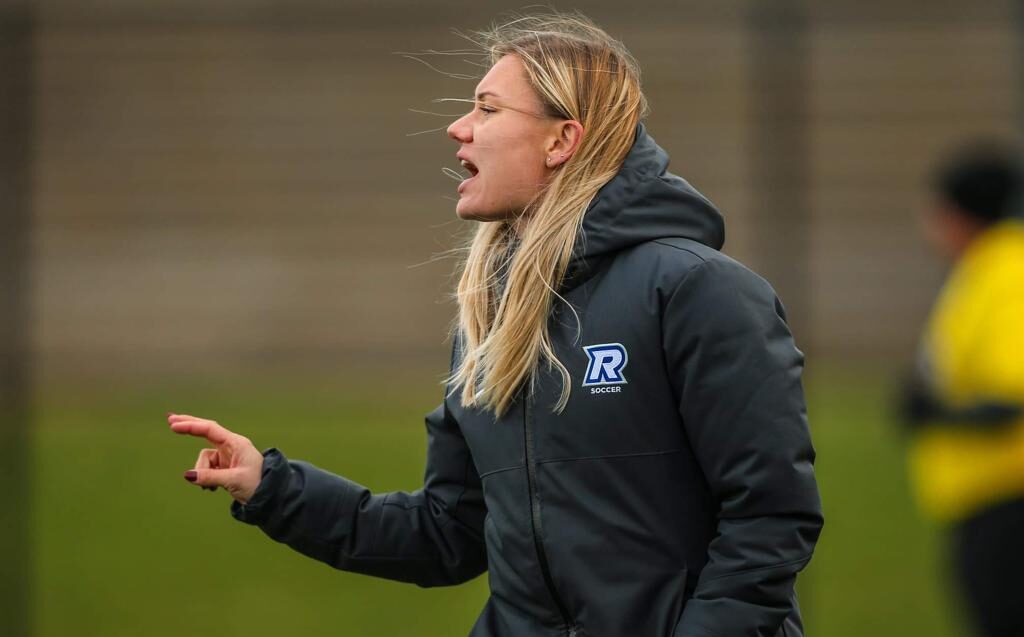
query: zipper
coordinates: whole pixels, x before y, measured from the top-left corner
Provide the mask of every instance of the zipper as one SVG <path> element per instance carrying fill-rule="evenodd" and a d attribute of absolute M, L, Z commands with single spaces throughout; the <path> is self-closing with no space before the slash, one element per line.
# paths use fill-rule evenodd
<path fill-rule="evenodd" d="M 524 395 L 523 410 L 523 419 L 527 476 L 533 538 L 539 564 L 546 587 L 563 620 L 568 637 L 576 637 L 578 629 L 554 584 L 546 554 L 541 538 L 542 532 L 542 526 L 539 496 L 537 486 L 536 466 L 534 455 L 534 438 L 529 416 L 529 391 L 525 391 Z"/>

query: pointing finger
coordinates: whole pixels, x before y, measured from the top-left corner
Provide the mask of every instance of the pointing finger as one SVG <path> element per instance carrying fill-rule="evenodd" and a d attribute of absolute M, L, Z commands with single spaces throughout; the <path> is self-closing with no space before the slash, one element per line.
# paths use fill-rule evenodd
<path fill-rule="evenodd" d="M 176 420 L 171 422 L 170 427 L 176 433 L 196 436 L 205 438 L 211 442 L 218 445 L 227 443 L 231 439 L 232 433 L 214 421 L 199 419 L 191 419 L 187 420 Z"/>
<path fill-rule="evenodd" d="M 179 414 L 167 413 L 167 420 L 168 424 L 172 424 L 189 421 L 202 422 L 206 423 L 217 424 L 217 421 L 186 414 Z"/>
<path fill-rule="evenodd" d="M 168 424 L 173 424 L 177 422 L 194 421 L 211 423 L 215 423 L 218 421 L 187 414 L 178 414 L 168 413 L 167 418 Z"/>

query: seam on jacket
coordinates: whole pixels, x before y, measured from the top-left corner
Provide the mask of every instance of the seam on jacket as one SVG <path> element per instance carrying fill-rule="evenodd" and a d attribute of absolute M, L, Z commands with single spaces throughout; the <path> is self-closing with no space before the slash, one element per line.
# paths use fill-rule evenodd
<path fill-rule="evenodd" d="M 779 563 L 735 571 L 715 576 L 709 577 L 705 582 L 717 581 L 741 575 L 746 575 L 752 573 L 786 567 L 801 563 L 806 563 L 810 561 L 812 553 L 800 558 Z"/>
<path fill-rule="evenodd" d="M 506 467 L 492 470 L 481 474 L 479 476 L 481 479 L 498 473 L 510 471 L 519 469 L 523 469 L 526 465 L 518 465 L 516 466 Z"/>
<path fill-rule="evenodd" d="M 455 499 L 452 511 L 448 513 L 454 518 L 462 499 L 468 490 L 468 485 L 467 481 L 470 474 L 470 467 L 473 465 L 472 460 L 468 453 L 464 466 L 463 477 L 461 483 L 462 488 L 461 490 Z"/>
<path fill-rule="evenodd" d="M 663 239 L 653 239 L 651 242 L 681 251 L 687 252 L 699 259 L 702 263 L 692 267 L 695 268 L 708 262 L 708 259 L 691 249 L 675 245 L 667 242 Z"/>
<path fill-rule="evenodd" d="M 442 399 L 442 423 L 447 427 L 451 427 L 462 441 L 466 456 L 461 484 L 462 489 L 456 497 L 452 509 L 448 514 L 448 518 L 457 520 L 461 524 L 465 524 L 456 518 L 456 514 L 463 498 L 469 490 L 468 481 L 471 472 L 477 472 L 471 453 L 465 440 L 465 435 L 459 422 L 452 416 L 448 406 L 448 395 Z M 450 358 L 449 373 L 454 368 L 456 356 L 459 346 L 459 332 L 455 333 Z M 477 481 L 482 480 L 482 476 L 477 475 Z M 486 509 L 486 502 L 483 507 Z"/>
<path fill-rule="evenodd" d="M 694 276 L 699 272 L 704 270 L 711 262 L 690 249 L 672 245 L 659 240 L 655 240 L 652 242 L 669 247 L 691 254 L 700 260 L 700 263 L 691 266 L 683 275 L 680 280 L 672 290 L 665 301 L 666 308 L 676 296 L 689 281 Z M 662 317 L 662 323 L 664 323 L 664 311 Z M 664 339 L 664 333 L 661 338 Z"/>
<path fill-rule="evenodd" d="M 377 517 L 374 533 L 374 535 L 370 544 L 370 552 L 373 553 L 377 551 L 378 544 L 385 535 L 381 532 L 381 528 L 384 523 L 385 515 L 382 514 Z M 396 503 L 391 505 L 388 501 L 388 495 L 383 495 L 381 507 L 381 512 L 385 511 L 387 506 L 401 506 Z M 353 519 L 353 527 L 354 525 L 354 517 Z"/>
<path fill-rule="evenodd" d="M 536 461 L 538 465 L 559 462 L 566 462 L 586 460 L 595 460 L 652 456 L 665 455 L 680 453 L 683 449 L 673 449 L 669 450 L 620 454 L 613 454 L 594 456 L 572 457 L 548 459 Z"/>
<path fill-rule="evenodd" d="M 454 517 L 459 507 L 461 500 L 468 490 L 468 486 L 467 479 L 470 472 L 470 468 L 473 464 L 471 454 L 466 450 L 466 459 L 464 465 L 463 478 L 461 482 L 462 489 L 456 497 L 453 506 L 452 511 L 448 512 L 450 517 Z M 446 399 L 442 404 L 442 421 L 446 426 L 453 427 L 462 441 L 464 446 L 466 445 L 463 433 L 460 426 L 454 419 L 449 417 L 449 413 Z"/>

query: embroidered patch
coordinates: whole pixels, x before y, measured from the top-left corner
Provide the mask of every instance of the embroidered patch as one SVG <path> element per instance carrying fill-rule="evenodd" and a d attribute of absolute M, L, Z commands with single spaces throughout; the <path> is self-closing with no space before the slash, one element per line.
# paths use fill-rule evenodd
<path fill-rule="evenodd" d="M 607 343 L 582 347 L 589 358 L 587 370 L 584 379 L 583 386 L 619 385 L 628 383 L 622 373 L 628 361 L 628 355 L 624 346 L 619 343 Z"/>

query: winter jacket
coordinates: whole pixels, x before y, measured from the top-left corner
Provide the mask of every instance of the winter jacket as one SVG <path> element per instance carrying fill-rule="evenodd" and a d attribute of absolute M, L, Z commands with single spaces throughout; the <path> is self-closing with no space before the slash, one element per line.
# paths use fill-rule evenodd
<path fill-rule="evenodd" d="M 491 595 L 470 637 L 722 637 L 803 635 L 794 589 L 796 575 L 808 562 L 823 523 L 801 386 L 802 355 L 795 347 L 777 295 L 765 281 L 719 251 L 724 235 L 722 218 L 708 201 L 681 178 L 667 172 L 668 158 L 640 125 L 634 145 L 618 174 L 601 189 L 584 218 L 576 251 L 548 324 L 556 355 L 571 373 L 571 398 L 562 413 L 553 412 L 562 386 L 558 373 L 542 365 L 532 389 L 525 387 L 505 415 L 461 406 L 456 392 L 426 417 L 428 448 L 424 486 L 417 491 L 374 494 L 367 488 L 268 449 L 261 484 L 247 505 L 232 504 L 234 517 L 259 526 L 270 537 L 338 568 L 428 586 L 457 584 L 488 572 Z"/>

